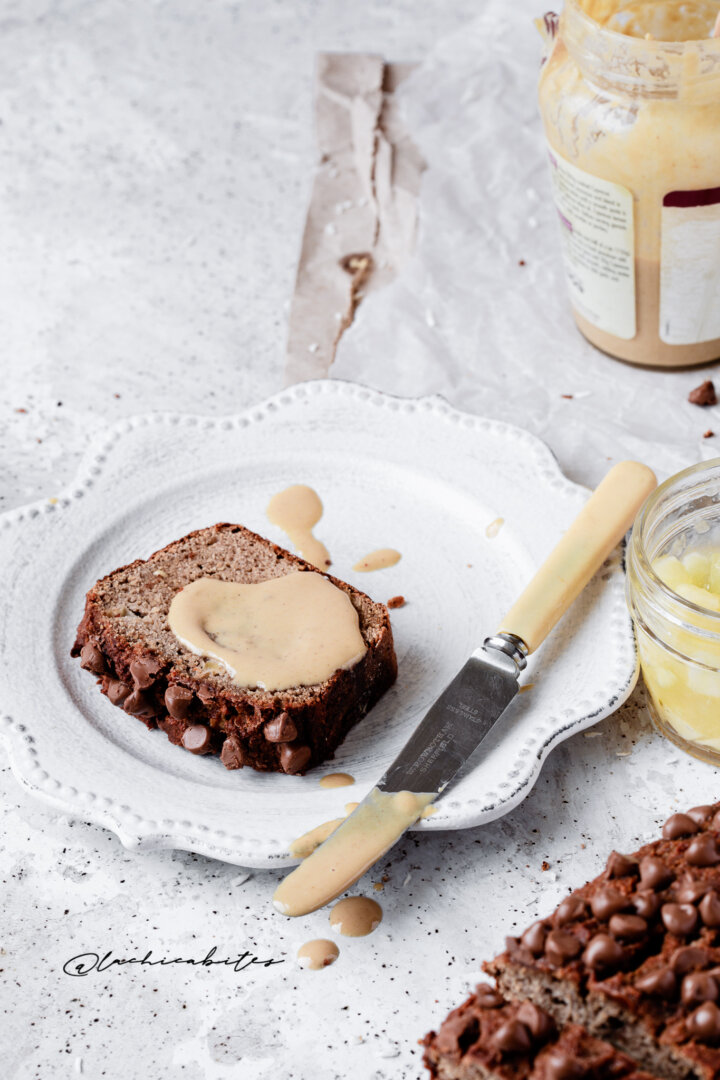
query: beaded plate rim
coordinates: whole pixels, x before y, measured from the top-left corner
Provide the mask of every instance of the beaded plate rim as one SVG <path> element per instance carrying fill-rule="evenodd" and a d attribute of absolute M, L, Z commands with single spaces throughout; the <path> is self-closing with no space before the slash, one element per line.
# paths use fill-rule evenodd
<path fill-rule="evenodd" d="M 90 443 L 73 481 L 54 500 L 42 499 L 0 514 L 0 551 L 3 536 L 44 515 L 49 522 L 99 487 L 109 460 L 133 433 L 151 426 L 170 431 L 179 425 L 204 431 L 245 429 L 281 414 L 283 408 L 303 400 L 337 396 L 392 413 L 415 413 L 443 418 L 451 426 L 460 426 L 512 441 L 521 447 L 533 477 L 564 494 L 588 493 L 564 476 L 552 451 L 541 439 L 515 425 L 462 412 L 437 395 L 419 398 L 402 398 L 342 380 L 315 380 L 285 389 L 241 413 L 216 417 L 168 412 L 135 415 L 121 420 Z M 292 862 L 287 852 L 279 849 L 277 842 L 259 846 L 257 840 L 183 820 L 151 819 L 137 807 L 123 804 L 87 787 L 83 790 L 53 772 L 53 766 L 41 760 L 42 728 L 34 727 L 32 721 L 0 714 L 0 735 L 7 746 L 12 773 L 27 791 L 66 813 L 99 824 L 115 833 L 127 849 L 184 849 L 238 865 L 264 867 Z M 567 715 L 518 746 L 515 764 L 508 774 L 511 782 L 503 784 L 485 802 L 464 798 L 465 813 L 426 819 L 415 827 L 420 831 L 466 828 L 496 819 L 513 809 L 531 790 L 549 753 L 562 741 L 608 716 L 627 700 L 638 678 L 638 659 L 630 617 L 625 599 L 624 544 L 608 565 L 613 601 L 610 625 L 603 627 L 606 643 L 611 643 L 625 674 L 620 679 L 617 666 L 603 687 L 583 702 L 584 708 Z"/>

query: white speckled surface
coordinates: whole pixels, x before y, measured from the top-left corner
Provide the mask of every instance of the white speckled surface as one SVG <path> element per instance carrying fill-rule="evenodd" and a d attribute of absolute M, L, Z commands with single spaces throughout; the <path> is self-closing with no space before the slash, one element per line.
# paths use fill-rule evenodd
<path fill-rule="evenodd" d="M 335 2 L 228 3 L 7 0 L 0 25 L 0 297 L 0 340 L 6 380 L 0 405 L 3 507 L 52 494 L 71 474 L 89 435 L 122 415 L 148 410 L 236 411 L 281 386 L 285 313 L 313 161 L 311 122 L 312 56 L 318 48 L 373 49 L 393 58 L 416 58 L 477 11 L 476 0 Z M 4 769 L 1 774 L 3 907 L 0 1070 L 10 1080 L 75 1077 L 264 1080 L 401 1080 L 420 1076 L 418 1038 L 459 1001 L 506 933 L 550 908 L 576 881 L 599 870 L 609 847 L 627 849 L 647 838 L 672 808 L 718 797 L 717 773 L 651 736 L 640 695 L 615 716 L 556 750 L 526 803 L 500 821 L 470 832 L 407 838 L 371 879 L 384 875 L 384 922 L 372 938 L 346 943 L 336 966 L 318 974 L 297 970 L 291 957 L 302 940 L 327 933 L 326 916 L 318 912 L 301 925 L 284 921 L 267 904 L 278 873 L 258 872 L 243 882 L 239 869 L 187 854 L 129 854 L 105 831 L 60 817 L 31 800 Z M 565 356 L 561 376 L 577 380 L 568 389 L 613 379 L 653 402 L 644 412 L 642 437 L 660 445 L 678 406 L 683 420 L 673 430 L 674 454 L 695 461 L 701 424 L 713 421 L 680 405 L 695 375 L 643 376 L 579 349 L 577 364 Z M 565 434 L 566 415 L 530 393 L 516 395 L 509 418 L 544 433 L 575 480 L 598 479 L 604 420 L 615 423 L 615 397 L 599 393 L 581 407 L 592 411 L 592 449 Z M 213 945 L 224 959 L 245 950 L 285 963 L 238 973 L 228 968 L 123 967 L 77 979 L 62 973 L 63 963 L 80 953 L 201 959 Z M 481 411 L 507 416 L 507 383 L 488 378 Z M 402 388 L 407 394 L 432 392 L 444 380 L 424 362 Z M 626 414 L 627 444 L 643 450 Z"/>

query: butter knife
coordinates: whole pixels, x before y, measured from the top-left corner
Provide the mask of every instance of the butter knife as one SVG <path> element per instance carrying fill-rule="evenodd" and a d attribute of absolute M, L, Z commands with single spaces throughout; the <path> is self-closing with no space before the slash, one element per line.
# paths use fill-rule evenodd
<path fill-rule="evenodd" d="M 433 705 L 377 785 L 342 824 L 319 847 L 281 882 L 272 899 L 277 909 L 288 916 L 304 915 L 330 902 L 356 882 L 402 835 L 447 786 L 491 731 L 519 690 L 518 677 L 526 665 L 526 657 L 537 649 L 628 530 L 641 506 L 657 484 L 653 471 L 639 463 L 626 460 L 611 469 L 501 623 L 500 629 L 475 651 Z"/>

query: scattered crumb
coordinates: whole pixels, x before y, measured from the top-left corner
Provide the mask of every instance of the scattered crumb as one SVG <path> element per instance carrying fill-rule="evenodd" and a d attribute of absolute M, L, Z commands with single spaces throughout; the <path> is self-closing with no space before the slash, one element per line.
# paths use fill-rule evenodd
<path fill-rule="evenodd" d="M 113 396 L 115 399 L 119 399 L 121 398 L 121 394 L 117 393 L 114 393 Z"/>
<path fill-rule="evenodd" d="M 541 865 L 541 870 L 544 872 L 549 870 L 550 868 L 550 864 L 546 861 L 544 859 Z"/>
<path fill-rule="evenodd" d="M 467 568 L 473 568 L 473 564 L 466 564 Z"/>
<path fill-rule="evenodd" d="M 28 413 L 26 408 L 19 407 L 21 408 L 15 408 L 15 410 L 13 410 L 17 413 L 24 414 Z"/>
<path fill-rule="evenodd" d="M 378 892 L 385 890 L 384 889 L 384 884 L 381 880 L 380 882 L 374 882 L 373 885 L 373 889 Z"/>
<path fill-rule="evenodd" d="M 518 260 L 518 266 L 521 267 L 525 267 L 526 265 L 526 260 L 522 259 Z"/>
<path fill-rule="evenodd" d="M 523 693 L 527 692 L 533 688 L 534 683 L 527 683 L 519 686 L 519 693 Z"/>
<path fill-rule="evenodd" d="M 51 505 L 55 505 L 58 503 L 58 499 L 55 497 L 51 497 L 47 500 Z"/>
<path fill-rule="evenodd" d="M 572 400 L 574 396 L 573 394 L 563 394 L 560 396 L 564 399 L 568 400 Z"/>
<path fill-rule="evenodd" d="M 688 396 L 688 401 L 693 404 L 700 406 L 713 406 L 717 404 L 717 397 L 713 381 L 707 380 L 701 384 L 690 392 Z"/>
<path fill-rule="evenodd" d="M 230 881 L 230 885 L 234 887 L 238 887 L 244 884 L 252 878 L 253 876 L 252 872 L 248 871 L 244 871 Z"/>
<path fill-rule="evenodd" d="M 396 609 L 405 606 L 406 601 L 403 595 L 398 595 L 391 598 L 387 601 L 387 607 L 391 609 Z"/>
<path fill-rule="evenodd" d="M 388 1046 L 378 1050 L 378 1056 L 383 1059 L 391 1059 L 399 1056 L 400 1050 L 395 1046 Z"/>
<path fill-rule="evenodd" d="M 714 433 L 712 430 L 708 429 L 707 431 L 703 433 L 703 438 L 706 439 L 714 437 Z"/>
<path fill-rule="evenodd" d="M 500 517 L 489 524 L 485 530 L 487 538 L 493 538 L 497 536 L 504 523 L 504 518 Z"/>
<path fill-rule="evenodd" d="M 329 567 L 330 566 L 332 565 L 332 562 L 329 558 L 325 560 L 325 565 Z"/>

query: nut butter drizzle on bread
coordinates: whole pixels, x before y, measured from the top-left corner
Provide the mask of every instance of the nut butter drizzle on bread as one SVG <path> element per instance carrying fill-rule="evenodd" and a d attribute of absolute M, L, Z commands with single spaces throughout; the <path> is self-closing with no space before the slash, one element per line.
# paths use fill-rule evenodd
<path fill-rule="evenodd" d="M 359 616 L 348 595 L 330 582 L 323 574 L 295 572 L 253 584 L 221 581 L 208 577 L 199 578 L 179 591 L 172 600 L 167 618 L 169 626 L 179 642 L 196 655 L 220 661 L 238 686 L 274 691 L 321 684 L 342 668 L 353 668 L 366 652 L 366 646 L 359 629 Z"/>
<path fill-rule="evenodd" d="M 94 674 L 109 700 L 150 727 L 164 730 L 171 742 L 199 754 L 218 754 L 229 770 L 247 765 L 259 770 L 301 773 L 330 757 L 352 726 L 369 710 L 396 679 L 397 668 L 389 616 L 386 607 L 333 576 L 323 575 L 348 596 L 357 613 L 366 652 L 353 668 L 337 671 L 322 684 L 272 691 L 239 687 L 217 661 L 209 661 L 183 648 L 168 627 L 167 616 L 172 599 L 181 588 L 202 576 L 251 584 L 299 571 L 319 573 L 315 567 L 240 525 L 223 523 L 190 533 L 144 560 L 139 560 L 104 577 L 90 590 L 72 654 L 80 657 L 81 665 Z"/>

